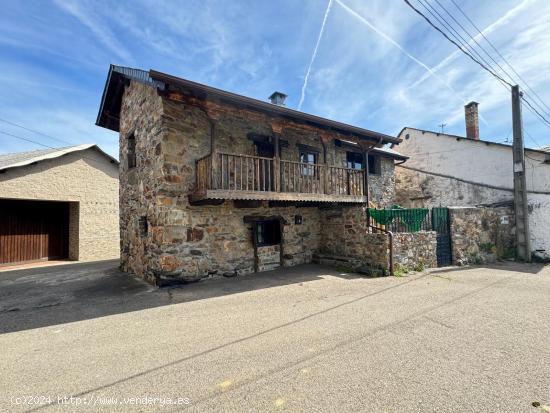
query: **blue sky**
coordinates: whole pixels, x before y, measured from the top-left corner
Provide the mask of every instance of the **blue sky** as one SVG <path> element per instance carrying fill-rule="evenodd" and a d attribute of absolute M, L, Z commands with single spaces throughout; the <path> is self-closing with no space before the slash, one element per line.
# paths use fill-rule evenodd
<path fill-rule="evenodd" d="M 54 140 L 0 121 L 0 130 L 52 146 L 95 142 L 117 157 L 117 133 L 94 126 L 109 63 L 146 69 L 154 69 L 259 99 L 265 99 L 275 90 L 287 92 L 287 106 L 297 109 L 304 88 L 303 111 L 394 135 L 404 126 L 435 130 L 444 121 L 447 132 L 464 135 L 463 105 L 472 100 L 480 102 L 481 138 L 501 142 L 511 135 L 510 95 L 501 85 L 432 29 L 400 0 L 333 0 L 327 15 L 328 0 L 184 1 L 161 0 L 113 1 L 40 1 L 3 2 L 0 20 L 0 118 L 34 129 L 63 141 Z M 459 2 L 467 13 L 543 100 L 550 106 L 550 3 L 546 0 L 468 0 Z M 550 145 L 550 130 L 525 109 L 523 125 L 539 145 Z M 36 145 L 0 134 L 0 153 L 38 149 Z M 439 0 L 450 10 L 457 12 L 450 0 Z M 306 88 L 304 82 L 317 43 L 317 53 L 310 67 Z M 527 136 L 526 145 L 537 146 Z M 319 35 L 323 20 L 325 24 L 320 41 Z"/>

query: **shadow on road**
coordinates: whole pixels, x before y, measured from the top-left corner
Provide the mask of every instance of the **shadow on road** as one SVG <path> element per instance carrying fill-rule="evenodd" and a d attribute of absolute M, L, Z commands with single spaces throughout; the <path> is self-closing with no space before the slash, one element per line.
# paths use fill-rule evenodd
<path fill-rule="evenodd" d="M 306 265 L 290 268 L 286 268 L 242 277 L 211 279 L 181 286 L 159 289 L 118 270 L 118 260 L 62 265 L 13 271 L 0 274 L 0 334 L 78 321 L 179 303 L 205 299 L 250 291 L 318 280 L 327 275 L 348 279 L 359 277 L 359 275 L 343 273 L 317 265 Z"/>

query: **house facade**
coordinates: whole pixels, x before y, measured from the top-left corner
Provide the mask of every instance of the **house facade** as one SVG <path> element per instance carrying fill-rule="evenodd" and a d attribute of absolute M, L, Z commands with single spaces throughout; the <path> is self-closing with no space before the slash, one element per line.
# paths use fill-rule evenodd
<path fill-rule="evenodd" d="M 400 143 L 397 138 L 292 110 L 280 105 L 256 100 L 157 72 L 111 66 L 96 124 L 120 132 L 120 197 L 121 261 L 124 269 L 152 282 L 175 279 L 189 281 L 213 275 L 237 275 L 311 262 L 319 253 L 361 259 L 368 248 L 363 237 L 367 230 L 366 208 L 368 204 L 383 207 L 394 203 L 394 163 L 405 161 L 406 157 L 382 146 L 388 143 Z M 280 103 L 285 95 L 274 93 L 272 101 Z"/>
<path fill-rule="evenodd" d="M 468 137 L 451 135 L 407 127 L 400 132 L 399 137 L 403 140 L 398 149 L 410 158 L 406 165 L 397 166 L 396 173 L 397 203 L 407 207 L 456 206 L 466 207 L 483 205 L 488 206 L 513 206 L 513 176 L 512 147 L 509 145 L 480 140 L 476 122 L 470 129 L 472 136 Z M 530 241 L 532 253 L 545 258 L 550 257 L 550 153 L 542 150 L 525 149 L 525 157 L 529 212 Z M 469 119 L 467 110 L 466 116 L 467 124 Z"/>
<path fill-rule="evenodd" d="M 58 259 L 82 261 L 113 259 L 119 257 L 118 196 L 118 161 L 105 153 L 97 145 L 90 144 L 54 149 L 48 149 L 0 155 L 0 265 L 9 265 L 22 262 Z"/>

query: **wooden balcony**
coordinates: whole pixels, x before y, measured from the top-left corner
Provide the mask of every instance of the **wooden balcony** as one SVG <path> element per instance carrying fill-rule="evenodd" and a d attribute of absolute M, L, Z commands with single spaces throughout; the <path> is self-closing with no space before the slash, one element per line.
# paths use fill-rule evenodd
<path fill-rule="evenodd" d="M 306 163 L 255 156 L 223 153 L 216 153 L 214 159 L 211 154 L 196 161 L 196 187 L 194 193 L 190 197 L 192 201 L 200 201 L 210 199 L 256 200 L 362 203 L 368 202 L 364 192 L 365 171 L 361 170 L 317 164 Z"/>

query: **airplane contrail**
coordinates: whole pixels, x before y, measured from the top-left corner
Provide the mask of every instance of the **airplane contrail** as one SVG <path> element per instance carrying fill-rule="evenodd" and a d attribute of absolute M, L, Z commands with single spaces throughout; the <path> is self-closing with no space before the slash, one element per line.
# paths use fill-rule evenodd
<path fill-rule="evenodd" d="M 410 59 L 425 69 L 430 75 L 434 77 L 438 80 L 452 92 L 456 94 L 458 93 L 455 89 L 450 86 L 444 79 L 439 76 L 429 67 L 424 63 L 414 56 L 412 55 L 398 43 L 386 34 L 380 30 L 363 17 L 343 3 L 341 0 L 334 0 L 349 13 L 355 17 L 372 30 L 389 42 L 398 49 Z"/>
<path fill-rule="evenodd" d="M 325 26 L 332 4 L 333 0 L 329 0 L 324 16 L 318 38 L 308 67 L 304 80 L 301 91 L 301 95 L 300 100 L 298 105 L 298 109 L 300 111 L 305 98 L 305 93 L 307 86 L 308 81 L 312 66 L 317 55 L 318 50 L 319 46 L 324 30 Z"/>
<path fill-rule="evenodd" d="M 466 103 L 466 99 L 446 81 L 427 65 L 411 54 L 402 46 L 389 36 L 376 27 L 366 19 L 355 11 L 349 7 L 340 0 L 335 0 L 341 7 L 368 27 L 386 40 L 398 49 L 410 59 L 427 71 L 426 76 L 431 76 L 435 78 L 456 96 L 460 98 L 463 103 Z M 486 120 L 480 114 L 480 118 L 483 123 L 487 124 Z"/>
<path fill-rule="evenodd" d="M 492 32 L 500 26 L 508 22 L 512 18 L 528 4 L 531 3 L 531 0 L 524 0 L 523 2 L 508 11 L 494 22 L 483 30 L 482 31 L 483 35 L 486 35 Z M 431 69 L 435 72 L 439 71 L 443 67 L 458 56 L 461 54 L 460 50 L 455 50 L 436 65 Z M 424 74 L 416 81 L 410 85 L 409 90 L 417 86 L 428 78 L 430 76 L 428 74 Z M 475 41 L 479 41 L 482 35 L 478 33 L 467 44 L 472 45 Z"/>

